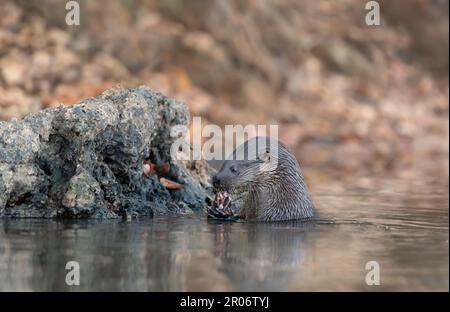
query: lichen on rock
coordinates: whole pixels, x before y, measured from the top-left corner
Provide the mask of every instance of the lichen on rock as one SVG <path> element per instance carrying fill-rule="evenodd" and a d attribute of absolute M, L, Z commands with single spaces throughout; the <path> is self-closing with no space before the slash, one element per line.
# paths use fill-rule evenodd
<path fill-rule="evenodd" d="M 111 89 L 96 97 L 84 100 L 80 104 L 49 109 L 30 115 L 19 121 L 0 122 L 0 217 L 77 218 L 107 218 L 125 216 L 149 216 L 155 213 L 184 213 L 203 210 L 204 199 L 211 190 L 208 180 L 211 170 L 203 161 L 178 161 L 170 157 L 170 148 L 175 139 L 170 136 L 170 129 L 176 125 L 188 125 L 189 113 L 184 105 L 146 87 L 132 89 Z M 170 163 L 169 179 L 184 186 L 180 190 L 167 190 L 156 176 L 144 176 L 141 165 L 146 158 L 155 163 Z"/>

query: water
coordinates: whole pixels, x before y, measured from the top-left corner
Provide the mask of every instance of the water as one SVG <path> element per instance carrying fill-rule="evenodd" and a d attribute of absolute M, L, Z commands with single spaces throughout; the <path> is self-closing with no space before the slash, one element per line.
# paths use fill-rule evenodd
<path fill-rule="evenodd" d="M 0 220 L 0 290 L 54 290 L 201 291 L 333 291 L 426 291 L 449 290 L 449 217 L 448 182 L 441 186 L 431 185 L 405 187 L 405 183 L 392 182 L 392 185 L 348 188 L 330 187 L 313 190 L 321 221 L 308 223 L 295 222 L 279 223 L 225 223 L 209 222 L 202 216 L 162 216 L 151 219 L 127 222 L 110 221 L 94 222 L 90 221 L 62 222 L 39 220 Z M 80 286 L 65 285 L 66 263 L 72 259 L 80 263 Z M 380 286 L 367 286 L 365 279 L 367 272 L 365 266 L 368 261 L 377 261 L 380 266 Z"/>

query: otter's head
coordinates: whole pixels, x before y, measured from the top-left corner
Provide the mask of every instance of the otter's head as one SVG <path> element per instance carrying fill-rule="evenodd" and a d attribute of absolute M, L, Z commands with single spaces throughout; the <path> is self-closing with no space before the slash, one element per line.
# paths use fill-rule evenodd
<path fill-rule="evenodd" d="M 225 190 L 230 192 L 234 192 L 248 190 L 253 186 L 258 184 L 260 185 L 269 179 L 272 172 L 277 169 L 278 153 L 278 143 L 275 139 L 263 137 L 257 137 L 247 141 L 238 147 L 228 158 L 223 164 L 221 168 L 212 180 L 214 188 L 218 190 Z"/>

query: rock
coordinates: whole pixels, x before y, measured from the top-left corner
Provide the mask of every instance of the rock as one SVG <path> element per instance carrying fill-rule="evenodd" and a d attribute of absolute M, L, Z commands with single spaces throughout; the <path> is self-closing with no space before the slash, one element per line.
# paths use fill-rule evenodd
<path fill-rule="evenodd" d="M 62 201 L 63 208 L 60 210 L 60 214 L 67 214 L 70 216 L 88 216 L 92 215 L 96 212 L 101 212 L 102 210 L 98 203 L 101 203 L 103 197 L 102 190 L 99 184 L 92 175 L 83 168 L 81 166 L 79 172 L 70 179 L 67 190 Z"/>
<path fill-rule="evenodd" d="M 85 100 L 77 105 L 47 109 L 30 115 L 19 121 L 0 122 L 0 217 L 81 218 L 107 218 L 150 215 L 154 213 L 183 213 L 202 210 L 205 197 L 210 193 L 209 177 L 212 169 L 202 161 L 179 161 L 170 157 L 170 148 L 175 139 L 170 136 L 170 128 L 176 125 L 188 125 L 189 115 L 186 106 L 144 87 L 132 89 L 118 89 L 108 90 L 96 97 Z M 142 173 L 142 165 L 145 158 L 155 163 L 170 163 L 169 179 L 184 186 L 178 190 L 167 190 L 156 175 L 147 177 Z"/>
<path fill-rule="evenodd" d="M 18 55 L 12 53 L 12 55 L 6 57 L 0 60 L 0 76 L 5 82 L 7 86 L 16 86 L 21 84 L 24 79 L 25 73 L 26 68 L 24 60 Z"/>
<path fill-rule="evenodd" d="M 358 50 L 358 49 L 343 41 L 337 40 L 336 41 L 315 47 L 314 52 L 334 69 L 341 72 L 353 75 L 372 78 L 376 78 L 377 75 L 375 66 L 372 65 L 365 55 Z"/>

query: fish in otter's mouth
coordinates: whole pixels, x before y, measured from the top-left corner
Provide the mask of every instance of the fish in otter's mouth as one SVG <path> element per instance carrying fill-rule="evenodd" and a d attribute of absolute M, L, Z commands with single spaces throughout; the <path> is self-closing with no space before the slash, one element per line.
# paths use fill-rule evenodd
<path fill-rule="evenodd" d="M 231 197 L 228 191 L 224 190 L 214 190 L 215 194 L 214 199 L 207 198 L 208 210 L 207 212 L 208 218 L 224 220 L 235 220 L 239 217 L 236 216 L 231 208 Z"/>

